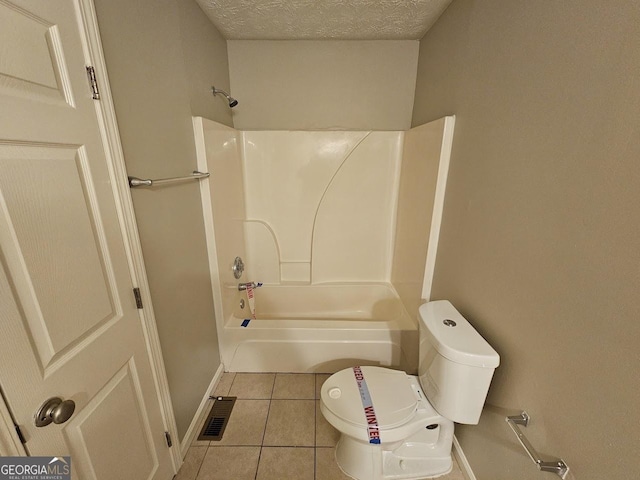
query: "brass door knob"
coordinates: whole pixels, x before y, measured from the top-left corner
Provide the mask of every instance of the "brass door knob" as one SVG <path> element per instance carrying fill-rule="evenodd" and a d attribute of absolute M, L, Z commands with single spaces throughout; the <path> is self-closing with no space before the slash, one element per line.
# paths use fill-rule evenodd
<path fill-rule="evenodd" d="M 73 414 L 75 410 L 75 402 L 68 400 L 63 401 L 60 397 L 52 397 L 44 402 L 35 414 L 35 423 L 36 427 L 43 427 L 48 425 L 51 423 L 60 424 L 66 422 Z"/>

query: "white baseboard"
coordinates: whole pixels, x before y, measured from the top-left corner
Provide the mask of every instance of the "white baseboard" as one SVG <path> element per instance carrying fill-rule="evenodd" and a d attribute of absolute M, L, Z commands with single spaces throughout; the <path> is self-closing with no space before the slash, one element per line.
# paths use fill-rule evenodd
<path fill-rule="evenodd" d="M 457 439 L 454 434 L 453 441 L 453 453 L 464 476 L 466 480 L 477 480 L 465 455 Z"/>
<path fill-rule="evenodd" d="M 221 363 L 213 377 L 213 378 L 204 395 L 189 427 L 180 445 L 182 458 L 184 459 L 188 450 L 197 434 L 206 414 L 208 413 L 211 401 L 209 398 L 213 393 L 224 371 L 224 365 Z"/>

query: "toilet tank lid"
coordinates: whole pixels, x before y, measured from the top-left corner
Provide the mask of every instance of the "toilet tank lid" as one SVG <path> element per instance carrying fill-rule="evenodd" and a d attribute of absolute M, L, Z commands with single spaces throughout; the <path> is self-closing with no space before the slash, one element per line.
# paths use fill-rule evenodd
<path fill-rule="evenodd" d="M 455 308 L 448 300 L 434 301 L 419 306 L 419 315 L 428 335 L 437 351 L 444 357 L 454 362 L 466 365 L 488 368 L 494 368 L 498 366 L 500 361 L 499 355 L 489 344 Z"/>

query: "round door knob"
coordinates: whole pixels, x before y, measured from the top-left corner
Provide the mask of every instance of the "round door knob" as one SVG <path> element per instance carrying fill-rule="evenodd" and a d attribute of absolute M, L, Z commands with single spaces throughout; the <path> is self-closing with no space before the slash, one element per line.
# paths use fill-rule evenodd
<path fill-rule="evenodd" d="M 75 410 L 75 402 L 68 400 L 62 401 L 62 399 L 58 397 L 54 397 L 45 401 L 35 414 L 35 425 L 38 427 L 43 427 L 51 423 L 60 424 L 66 422 L 73 414 Z"/>
<path fill-rule="evenodd" d="M 51 414 L 51 418 L 55 424 L 60 424 L 66 422 L 73 414 L 75 410 L 75 402 L 71 400 L 66 400 L 61 402 L 58 406 L 54 408 Z"/>

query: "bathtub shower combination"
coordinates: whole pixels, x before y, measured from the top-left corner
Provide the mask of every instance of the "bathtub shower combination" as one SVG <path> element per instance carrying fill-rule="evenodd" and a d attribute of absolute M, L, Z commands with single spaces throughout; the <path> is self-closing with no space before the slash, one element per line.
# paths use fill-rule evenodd
<path fill-rule="evenodd" d="M 255 291 L 257 319 L 250 319 L 247 306 L 243 310 L 239 306 L 245 294 L 239 291 L 238 309 L 225 322 L 225 339 L 233 350 L 229 366 L 235 371 L 252 372 L 269 370 L 279 372 L 333 372 L 354 364 L 400 366 L 407 369 L 417 361 L 417 331 L 414 323 L 391 286 L 384 284 L 327 284 L 304 286 L 264 286 Z"/>
<path fill-rule="evenodd" d="M 193 119 L 199 168 L 212 174 L 201 185 L 217 329 L 224 369 L 237 372 L 301 372 L 332 373 L 354 365 L 379 365 L 415 373 L 418 360 L 417 310 L 420 304 L 429 299 L 453 129 L 454 117 L 447 117 L 405 132 L 346 132 L 340 131 L 242 132 L 199 117 Z M 241 284 L 260 281 L 263 285 L 254 291 L 255 318 L 250 311 L 247 292 Z M 240 279 L 234 276 L 234 258 L 241 257 L 246 267 Z"/>

